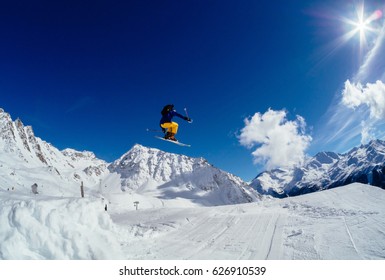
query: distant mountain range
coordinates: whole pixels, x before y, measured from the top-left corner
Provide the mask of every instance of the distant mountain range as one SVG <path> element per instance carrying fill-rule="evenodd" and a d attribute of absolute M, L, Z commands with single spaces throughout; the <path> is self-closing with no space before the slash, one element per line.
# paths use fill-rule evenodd
<path fill-rule="evenodd" d="M 289 169 L 277 169 L 261 173 L 252 181 L 251 185 L 262 194 L 268 194 L 277 197 L 294 196 L 346 185 L 355 182 L 373 185 L 385 189 L 385 142 L 380 140 L 373 140 L 367 144 L 356 147 L 344 154 L 339 154 L 331 152 L 322 152 L 307 160 L 302 166 Z"/>
<path fill-rule="evenodd" d="M 238 177 L 217 168 L 210 164 L 203 158 L 194 158 L 170 153 L 136 144 L 128 152 L 112 163 L 108 163 L 98 158 L 92 152 L 67 149 L 60 151 L 52 145 L 35 136 L 31 126 L 25 126 L 20 119 L 13 121 L 10 115 L 0 108 L 0 189 L 30 192 L 33 184 L 37 184 L 41 192 L 48 195 L 78 195 L 80 183 L 90 192 L 96 194 L 106 185 L 119 192 L 131 192 L 151 194 L 169 199 L 180 197 L 205 205 L 221 205 L 251 202 L 260 200 L 262 195 L 269 195 L 279 198 L 299 195 L 359 182 L 385 188 L 385 141 L 375 140 L 355 148 L 344 154 L 329 152 L 322 152 L 307 160 L 302 166 L 289 169 L 277 169 L 260 173 L 249 185 Z"/>
<path fill-rule="evenodd" d="M 79 195 L 79 186 L 83 183 L 88 192 L 97 193 L 106 190 L 101 187 L 109 185 L 108 191 L 112 190 L 122 192 L 127 191 L 157 195 L 169 199 L 182 197 L 203 205 L 220 205 L 253 202 L 260 199 L 260 195 L 246 183 L 237 177 L 214 167 L 202 158 L 192 158 L 182 155 L 173 154 L 142 146 L 138 144 L 120 158 L 110 164 L 97 158 L 92 152 L 85 151 L 81 152 L 71 149 L 67 149 L 60 151 L 52 145 L 35 136 L 32 127 L 24 125 L 19 119 L 13 121 L 8 113 L 0 108 L 0 189 L 27 192 L 31 192 L 31 186 L 36 183 L 41 193 L 52 195 Z"/>

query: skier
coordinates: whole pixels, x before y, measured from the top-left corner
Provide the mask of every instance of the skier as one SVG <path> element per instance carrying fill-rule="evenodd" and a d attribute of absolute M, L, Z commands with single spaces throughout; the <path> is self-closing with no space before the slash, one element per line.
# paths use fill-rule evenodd
<path fill-rule="evenodd" d="M 172 121 L 172 117 L 176 116 L 185 120 L 191 123 L 191 119 L 189 117 L 181 115 L 174 110 L 174 104 L 170 104 L 165 106 L 164 107 L 161 112 L 162 116 L 161 120 L 160 121 L 160 126 L 165 134 L 164 139 L 175 141 L 177 141 L 178 140 L 174 137 L 177 133 L 178 129 L 178 123 Z"/>

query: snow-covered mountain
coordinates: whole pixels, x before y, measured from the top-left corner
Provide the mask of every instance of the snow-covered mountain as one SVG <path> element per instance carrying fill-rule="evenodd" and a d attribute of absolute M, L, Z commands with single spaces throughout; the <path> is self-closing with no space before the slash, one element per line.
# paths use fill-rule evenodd
<path fill-rule="evenodd" d="M 108 171 L 106 162 L 97 158 L 92 152 L 80 152 L 70 149 L 60 151 L 52 145 L 35 136 L 31 126 L 25 126 L 20 119 L 13 121 L 10 115 L 0 108 L 0 188 L 4 190 L 30 191 L 31 185 L 36 183 L 41 191 L 44 187 L 44 193 L 53 195 L 71 193 L 79 193 L 79 187 L 82 181 L 85 186 L 92 186 L 98 183 L 101 177 L 105 176 Z"/>
<path fill-rule="evenodd" d="M 210 164 L 203 158 L 193 158 L 182 155 L 168 153 L 157 149 L 145 147 L 137 144 L 128 152 L 119 159 L 112 163 L 108 168 L 112 174 L 119 174 L 121 182 L 121 187 L 123 191 L 134 191 L 138 193 L 152 193 L 156 196 L 165 199 L 170 199 L 181 198 L 188 199 L 200 205 L 219 205 L 243 203 L 260 200 L 260 195 L 255 192 L 249 185 L 240 179 L 240 178 L 216 168 Z M 109 181 L 107 177 L 105 181 Z"/>
<path fill-rule="evenodd" d="M 94 153 L 85 151 L 81 152 L 71 149 L 65 149 L 60 151 L 52 145 L 35 136 L 31 126 L 25 126 L 20 119 L 13 121 L 10 115 L 0 108 L 0 188 L 4 190 L 16 190 L 24 192 L 31 192 L 31 186 L 36 183 L 39 191 L 49 195 L 80 194 L 79 187 L 82 183 L 93 194 L 102 194 L 111 198 L 111 193 L 120 194 L 128 190 L 133 198 L 135 194 L 151 196 L 161 200 L 178 198 L 188 200 L 193 204 L 204 205 L 218 205 L 251 202 L 260 199 L 259 194 L 239 178 L 212 166 L 202 158 L 196 159 L 185 156 L 168 153 L 155 149 L 145 147 L 138 144 L 116 161 L 110 164 L 97 158 Z"/>
<path fill-rule="evenodd" d="M 344 154 L 338 154 L 331 152 L 322 152 L 311 158 L 306 161 L 303 166 L 290 169 L 277 169 L 261 173 L 252 181 L 251 185 L 257 190 L 263 193 L 272 195 L 276 197 L 293 196 L 346 185 L 355 182 L 363 183 L 385 188 L 385 141 L 378 140 L 374 140 L 369 143 L 355 148 Z"/>

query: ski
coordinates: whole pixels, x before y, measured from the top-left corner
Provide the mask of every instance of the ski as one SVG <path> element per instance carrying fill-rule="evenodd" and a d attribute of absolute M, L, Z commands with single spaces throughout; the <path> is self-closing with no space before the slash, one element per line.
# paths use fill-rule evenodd
<path fill-rule="evenodd" d="M 165 141 L 181 146 L 187 147 L 191 147 L 191 145 L 179 142 L 180 141 L 175 141 L 167 139 L 163 138 L 165 137 L 155 136 L 155 138 Z"/>

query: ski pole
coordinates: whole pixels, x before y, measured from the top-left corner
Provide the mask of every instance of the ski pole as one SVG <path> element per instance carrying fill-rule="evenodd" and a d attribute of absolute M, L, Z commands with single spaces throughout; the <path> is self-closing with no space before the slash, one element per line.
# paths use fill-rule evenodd
<path fill-rule="evenodd" d="M 192 123 L 192 119 L 189 118 L 188 112 L 187 113 L 187 108 L 184 108 L 185 113 L 187 118 L 188 118 L 190 119 L 189 123 Z"/>
<path fill-rule="evenodd" d="M 147 128 L 146 131 L 149 132 L 153 132 L 155 133 L 160 132 L 164 132 L 162 130 L 156 129 L 151 129 Z"/>

